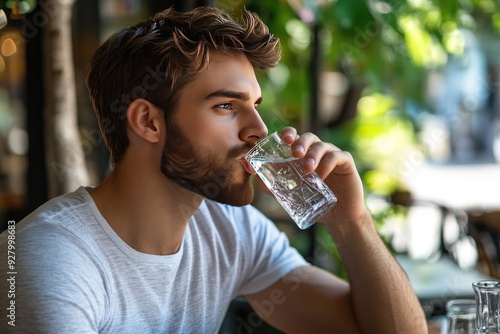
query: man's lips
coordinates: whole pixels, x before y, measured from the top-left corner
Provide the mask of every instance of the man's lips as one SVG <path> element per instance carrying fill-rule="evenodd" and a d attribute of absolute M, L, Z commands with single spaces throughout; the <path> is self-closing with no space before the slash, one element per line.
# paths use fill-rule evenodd
<path fill-rule="evenodd" d="M 241 161 L 243 166 L 248 173 L 252 175 L 252 174 L 256 174 L 255 170 L 253 168 L 248 161 L 243 158 L 241 158 Z"/>

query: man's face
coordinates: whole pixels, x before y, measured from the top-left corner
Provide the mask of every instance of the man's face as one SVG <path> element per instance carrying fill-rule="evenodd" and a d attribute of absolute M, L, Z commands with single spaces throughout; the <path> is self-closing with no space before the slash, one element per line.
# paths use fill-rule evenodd
<path fill-rule="evenodd" d="M 250 175 L 241 160 L 245 153 L 261 138 L 267 134 L 267 129 L 256 109 L 261 100 L 260 89 L 252 65 L 242 56 L 215 53 L 211 55 L 210 63 L 207 69 L 200 73 L 198 77 L 184 88 L 172 121 L 167 126 L 166 140 L 162 158 L 162 173 L 184 187 L 213 200 L 230 205 L 244 205 L 251 202 L 254 194 L 250 179 Z"/>

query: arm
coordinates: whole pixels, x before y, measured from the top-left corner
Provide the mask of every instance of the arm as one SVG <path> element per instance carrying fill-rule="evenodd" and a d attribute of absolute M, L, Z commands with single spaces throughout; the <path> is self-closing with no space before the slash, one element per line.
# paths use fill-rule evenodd
<path fill-rule="evenodd" d="M 320 219 L 336 242 L 349 276 L 349 284 L 343 282 L 331 274 L 313 267 L 293 271 L 265 290 L 246 297 L 257 312 L 260 305 L 282 293 L 281 303 L 274 303 L 273 312 L 261 315 L 272 324 L 287 332 L 307 332 L 376 333 L 427 333 L 424 314 L 417 298 L 404 272 L 387 249 L 378 235 L 369 212 L 364 203 L 363 187 L 350 153 L 341 151 L 333 145 L 321 142 L 315 135 L 307 133 L 298 138 L 294 128 L 285 128 L 282 132 L 283 140 L 293 144 L 294 157 L 311 159 L 315 162 L 305 167 L 309 170 L 315 170 L 335 193 L 338 199 L 336 206 Z M 293 291 L 289 288 L 287 281 L 294 280 L 298 281 Z"/>

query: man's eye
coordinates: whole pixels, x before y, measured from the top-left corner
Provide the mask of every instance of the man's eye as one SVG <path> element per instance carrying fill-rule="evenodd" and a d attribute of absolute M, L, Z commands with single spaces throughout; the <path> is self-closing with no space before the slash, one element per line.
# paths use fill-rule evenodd
<path fill-rule="evenodd" d="M 221 104 L 217 106 L 218 108 L 223 109 L 229 110 L 232 109 L 231 103 L 223 103 L 225 104 Z"/>

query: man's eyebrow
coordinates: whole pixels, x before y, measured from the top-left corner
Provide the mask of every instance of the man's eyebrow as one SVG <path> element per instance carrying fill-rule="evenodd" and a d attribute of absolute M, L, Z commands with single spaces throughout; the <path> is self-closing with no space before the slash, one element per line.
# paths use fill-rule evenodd
<path fill-rule="evenodd" d="M 241 100 L 246 101 L 250 98 L 248 93 L 235 91 L 227 90 L 219 90 L 212 93 L 211 93 L 205 97 L 205 100 L 209 100 L 215 98 L 221 97 L 232 98 Z M 254 103 L 260 104 L 262 101 L 262 97 L 259 97 L 257 101 Z"/>

